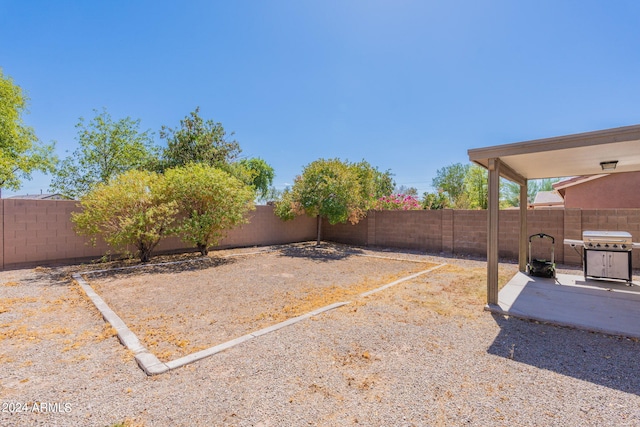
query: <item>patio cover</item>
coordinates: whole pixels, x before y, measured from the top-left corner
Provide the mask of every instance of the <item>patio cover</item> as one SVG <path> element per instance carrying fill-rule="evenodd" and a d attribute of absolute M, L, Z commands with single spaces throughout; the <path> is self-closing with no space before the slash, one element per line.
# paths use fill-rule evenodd
<path fill-rule="evenodd" d="M 526 268 L 527 234 L 526 214 L 527 206 L 527 180 L 582 175 L 594 175 L 603 173 L 600 162 L 617 161 L 616 169 L 605 172 L 614 173 L 640 171 L 640 125 L 634 125 L 597 131 L 474 149 L 468 149 L 469 160 L 489 170 L 488 198 L 487 269 L 487 304 L 492 305 L 498 304 L 498 248 L 499 178 L 503 177 L 520 185 L 519 269 L 524 272 Z"/>

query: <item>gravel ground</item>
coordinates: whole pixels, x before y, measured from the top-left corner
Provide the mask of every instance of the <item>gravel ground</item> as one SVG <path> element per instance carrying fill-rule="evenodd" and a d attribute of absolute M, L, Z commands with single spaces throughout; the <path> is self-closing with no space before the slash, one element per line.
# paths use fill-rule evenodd
<path fill-rule="evenodd" d="M 429 426 L 448 425 L 640 426 L 640 342 L 483 313 L 485 262 L 388 252 L 383 254 L 449 264 L 445 267 L 366 298 L 354 299 L 354 303 L 242 344 L 207 359 L 155 377 L 147 377 L 121 345 L 93 307 L 67 278 L 69 269 L 35 269 L 0 272 L 0 425 L 177 426 L 219 425 L 250 426 L 311 425 Z M 513 264 L 500 264 L 503 281 L 517 270 Z"/>

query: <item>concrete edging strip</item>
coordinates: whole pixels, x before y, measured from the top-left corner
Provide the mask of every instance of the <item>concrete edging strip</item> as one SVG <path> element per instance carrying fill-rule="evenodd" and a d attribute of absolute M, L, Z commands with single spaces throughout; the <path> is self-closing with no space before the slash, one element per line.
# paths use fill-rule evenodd
<path fill-rule="evenodd" d="M 321 308 L 297 317 L 292 318 L 279 323 L 242 336 L 218 345 L 200 351 L 166 363 L 168 369 L 174 369 L 208 357 L 252 339 L 280 329 L 307 319 L 314 316 L 322 313 L 342 306 L 348 304 L 348 302 L 339 302 Z"/>
<path fill-rule="evenodd" d="M 89 297 L 106 321 L 114 328 L 121 343 L 135 354 L 135 360 L 147 375 L 157 375 L 186 365 L 213 355 L 257 337 L 270 333 L 320 314 L 343 306 L 351 303 L 351 301 L 333 303 L 304 314 L 242 336 L 226 342 L 168 362 L 164 363 L 142 345 L 136 335 L 128 328 L 124 322 L 105 302 L 84 279 L 82 275 L 101 273 L 110 270 L 100 270 L 75 273 L 71 276 L 76 280 L 85 293 Z M 423 271 L 418 272 L 372 290 L 359 294 L 359 297 L 366 297 L 401 283 L 429 273 L 448 264 L 444 263 Z M 117 269 L 137 268 L 136 266 Z M 162 263 L 163 264 L 173 264 L 178 262 Z"/>
<path fill-rule="evenodd" d="M 104 301 L 83 278 L 80 273 L 75 273 L 72 277 L 76 280 L 85 293 L 91 300 L 102 315 L 104 320 L 110 324 L 114 328 L 121 343 L 135 354 L 135 358 L 139 366 L 149 375 L 159 374 L 165 372 L 169 369 L 166 365 L 159 361 L 156 356 L 149 352 L 140 342 L 136 335 L 128 328 L 124 322 Z"/>
<path fill-rule="evenodd" d="M 420 263 L 424 263 L 427 261 L 416 259 L 409 259 L 398 257 L 393 257 L 381 255 L 367 254 L 352 252 L 351 254 L 355 256 L 358 256 L 372 258 L 384 259 L 389 260 L 407 262 Z"/>
<path fill-rule="evenodd" d="M 360 294 L 361 297 L 366 297 L 401 283 L 431 272 L 447 265 L 446 262 L 442 264 L 438 265 L 426 270 L 421 271 L 395 281 L 377 288 Z"/>

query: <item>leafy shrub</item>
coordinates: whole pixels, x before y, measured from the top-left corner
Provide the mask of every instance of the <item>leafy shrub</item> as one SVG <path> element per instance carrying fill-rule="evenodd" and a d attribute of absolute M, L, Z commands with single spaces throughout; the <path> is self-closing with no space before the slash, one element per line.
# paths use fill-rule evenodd
<path fill-rule="evenodd" d="M 195 245 L 204 256 L 208 253 L 208 248 L 215 245 L 224 237 L 227 230 L 239 224 L 247 222 L 245 213 L 254 208 L 253 203 L 255 192 L 247 185 L 225 171 L 200 163 L 167 170 L 164 177 L 164 189 L 167 198 L 176 201 L 180 209 L 180 214 L 174 231 L 184 241 Z"/>
<path fill-rule="evenodd" d="M 91 241 L 95 244 L 97 236 L 101 236 L 110 246 L 128 253 L 130 245 L 136 247 L 141 261 L 146 263 L 150 258 L 152 251 L 162 238 L 171 234 L 178 209 L 177 201 L 166 198 L 161 186 L 163 182 L 162 177 L 154 172 L 131 170 L 111 180 L 106 184 L 98 184 L 79 201 L 83 211 L 71 214 L 77 233 L 91 236 Z"/>

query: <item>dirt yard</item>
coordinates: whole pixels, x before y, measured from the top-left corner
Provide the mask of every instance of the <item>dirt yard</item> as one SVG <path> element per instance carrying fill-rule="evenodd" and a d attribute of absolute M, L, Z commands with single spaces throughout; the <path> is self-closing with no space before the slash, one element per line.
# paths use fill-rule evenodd
<path fill-rule="evenodd" d="M 248 254 L 256 249 L 216 251 L 208 261 L 196 260 L 194 255 L 159 257 L 153 261 L 190 260 L 184 264 L 171 264 L 86 276 L 98 289 L 120 315 L 138 326 L 138 335 L 157 330 L 145 338 L 169 357 L 212 344 L 331 302 L 348 300 L 352 303 L 238 345 L 213 356 L 157 376 L 146 376 L 69 274 L 106 266 L 92 265 L 0 271 L 0 425 L 119 426 L 173 426 L 386 425 L 417 426 L 462 425 L 637 426 L 640 422 L 640 365 L 633 363 L 640 351 L 639 341 L 518 320 L 484 313 L 486 266 L 484 261 L 329 245 L 318 251 L 307 245 L 275 247 L 272 253 Z M 364 298 L 358 294 L 403 275 L 445 263 L 441 268 Z M 518 270 L 515 264 L 500 264 L 500 280 L 503 284 Z M 363 256 L 400 258 L 395 261 Z"/>
<path fill-rule="evenodd" d="M 120 270 L 103 274 L 91 274 L 86 278 L 93 288 L 122 319 L 148 349 L 163 361 L 168 361 L 224 342 L 336 302 L 348 301 L 352 297 L 420 271 L 426 270 L 436 265 L 425 261 L 369 255 L 363 251 L 345 247 L 329 246 L 318 248 L 307 245 L 293 245 L 281 249 L 256 251 L 234 251 L 214 254 L 209 258 L 186 263 L 172 264 L 148 268 Z"/>

